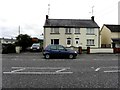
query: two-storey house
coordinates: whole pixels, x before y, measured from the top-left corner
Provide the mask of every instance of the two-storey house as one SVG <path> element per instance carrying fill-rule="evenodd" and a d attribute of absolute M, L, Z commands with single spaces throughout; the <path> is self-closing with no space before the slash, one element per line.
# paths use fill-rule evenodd
<path fill-rule="evenodd" d="M 86 47 L 91 47 L 98 48 L 100 45 L 99 38 L 100 40 L 99 33 L 99 27 L 95 21 L 94 20 L 94 16 L 91 17 L 91 19 L 49 19 L 48 15 L 46 15 L 46 20 L 44 26 L 44 47 L 45 47 L 50 44 L 58 44 L 62 45 L 66 47 L 82 47 L 84 49 L 88 48 Z"/>

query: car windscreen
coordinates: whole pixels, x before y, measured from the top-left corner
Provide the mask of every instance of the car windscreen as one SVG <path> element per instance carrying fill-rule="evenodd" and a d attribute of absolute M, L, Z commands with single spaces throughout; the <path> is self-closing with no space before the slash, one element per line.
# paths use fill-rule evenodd
<path fill-rule="evenodd" d="M 34 44 L 31 46 L 41 46 L 38 44 Z"/>

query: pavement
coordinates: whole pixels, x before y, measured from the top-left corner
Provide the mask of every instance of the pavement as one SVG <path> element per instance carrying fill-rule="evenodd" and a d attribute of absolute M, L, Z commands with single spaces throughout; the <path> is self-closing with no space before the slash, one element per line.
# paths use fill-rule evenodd
<path fill-rule="evenodd" d="M 5 88 L 119 88 L 119 72 L 120 72 L 118 67 L 119 65 L 119 60 L 118 58 L 119 54 L 84 54 L 78 55 L 76 59 L 44 59 L 44 58 L 41 52 L 25 52 L 27 53 L 13 54 L 3 54 L 2 57 L 2 73 L 3 71 L 2 80 L 2 87 Z"/>

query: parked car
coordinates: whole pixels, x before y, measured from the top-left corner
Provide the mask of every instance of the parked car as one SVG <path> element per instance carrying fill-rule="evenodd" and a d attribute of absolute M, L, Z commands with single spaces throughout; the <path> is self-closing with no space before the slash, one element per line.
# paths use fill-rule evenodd
<path fill-rule="evenodd" d="M 30 51 L 41 51 L 41 47 L 39 43 L 33 43 L 31 47 L 30 46 Z"/>
<path fill-rule="evenodd" d="M 49 45 L 43 50 L 43 54 L 46 59 L 48 59 L 52 57 L 58 57 L 56 58 L 66 57 L 72 59 L 72 58 L 76 58 L 77 54 L 77 51 L 72 50 L 70 49 L 66 49 L 64 46 L 60 45 Z"/>

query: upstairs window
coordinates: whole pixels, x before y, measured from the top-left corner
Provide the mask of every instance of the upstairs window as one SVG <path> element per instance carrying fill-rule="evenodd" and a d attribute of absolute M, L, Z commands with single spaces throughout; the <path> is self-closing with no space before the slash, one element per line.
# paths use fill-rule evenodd
<path fill-rule="evenodd" d="M 80 34 L 80 28 L 75 28 L 75 34 Z"/>
<path fill-rule="evenodd" d="M 51 28 L 51 34 L 55 34 L 53 33 L 58 34 L 59 34 L 59 28 Z"/>
<path fill-rule="evenodd" d="M 65 31 L 66 34 L 71 34 L 71 28 L 66 28 Z"/>
<path fill-rule="evenodd" d="M 95 28 L 87 28 L 87 34 L 90 35 L 94 35 L 95 34 L 94 29 Z"/>

